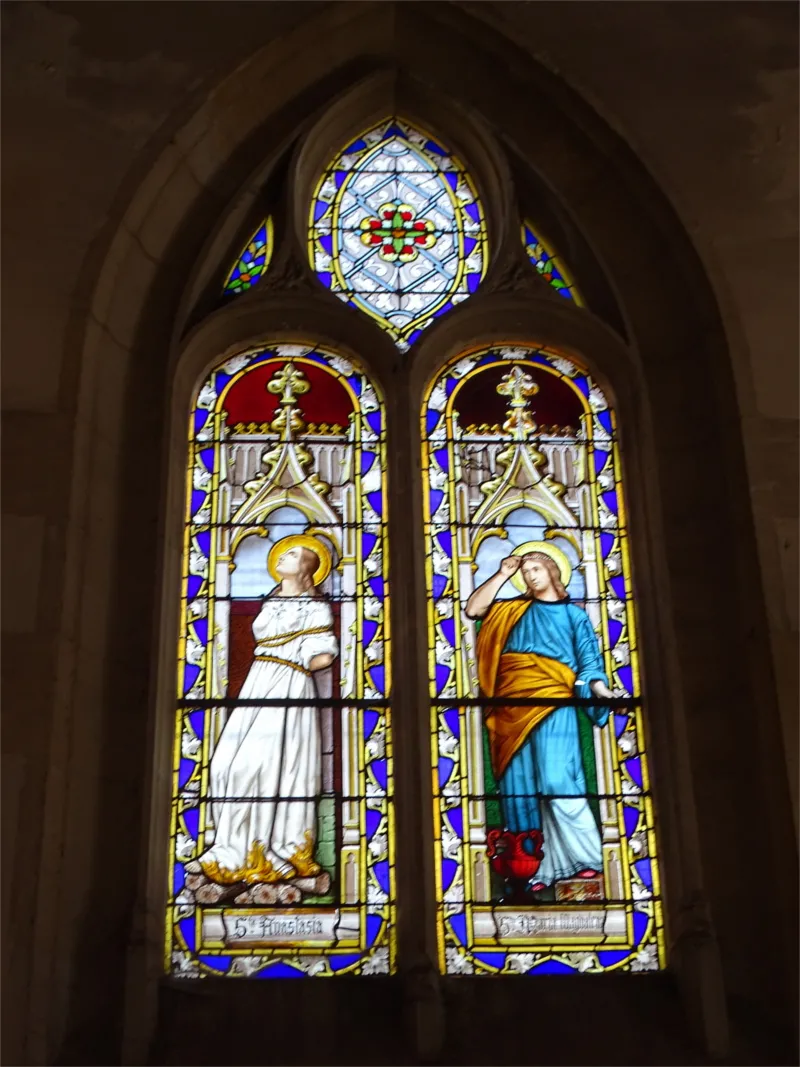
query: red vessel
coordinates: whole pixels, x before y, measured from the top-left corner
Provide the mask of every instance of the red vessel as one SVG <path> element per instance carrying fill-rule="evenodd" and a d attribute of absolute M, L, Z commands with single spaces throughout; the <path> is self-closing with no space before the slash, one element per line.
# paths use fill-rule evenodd
<path fill-rule="evenodd" d="M 512 890 L 512 899 L 522 902 L 527 885 L 536 873 L 544 857 L 543 848 L 544 835 L 540 829 L 517 832 L 494 829 L 489 831 L 487 839 L 488 855 L 491 867 L 498 874 L 509 884 Z M 532 846 L 529 850 L 525 845 L 529 840 Z"/>

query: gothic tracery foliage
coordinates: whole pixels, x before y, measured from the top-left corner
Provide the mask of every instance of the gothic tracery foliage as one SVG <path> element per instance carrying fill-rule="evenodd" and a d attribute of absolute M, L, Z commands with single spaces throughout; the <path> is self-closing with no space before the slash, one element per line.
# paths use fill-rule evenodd
<path fill-rule="evenodd" d="M 273 228 L 272 219 L 268 217 L 263 220 L 247 242 L 227 276 L 223 289 L 225 295 L 242 293 L 248 290 L 262 278 L 269 266 L 273 250 Z"/>
<path fill-rule="evenodd" d="M 537 271 L 559 294 L 581 306 L 583 302 L 577 289 L 561 259 L 536 232 L 537 228 L 529 220 L 522 225 L 522 242 L 529 260 Z"/>

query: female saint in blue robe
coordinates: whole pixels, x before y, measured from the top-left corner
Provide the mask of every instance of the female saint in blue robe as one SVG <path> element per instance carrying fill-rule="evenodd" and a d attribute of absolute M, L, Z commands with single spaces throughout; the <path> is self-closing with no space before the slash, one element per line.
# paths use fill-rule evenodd
<path fill-rule="evenodd" d="M 532 887 L 536 891 L 559 880 L 576 876 L 589 877 L 603 870 L 600 830 L 588 800 L 578 725 L 579 710 L 573 705 L 547 705 L 548 700 L 612 698 L 594 630 L 586 613 L 568 600 L 555 560 L 542 552 L 533 552 L 521 557 L 508 557 L 496 574 L 474 592 L 467 603 L 467 615 L 484 619 L 477 644 L 478 666 L 482 692 L 487 696 L 538 700 L 537 706 L 491 706 L 486 717 L 493 767 L 501 798 L 506 830 L 519 832 L 540 828 L 544 837 L 544 857 Z M 528 595 L 512 600 L 495 600 L 498 590 L 519 568 Z M 586 706 L 585 711 L 598 727 L 606 724 L 609 714 L 608 707 Z"/>

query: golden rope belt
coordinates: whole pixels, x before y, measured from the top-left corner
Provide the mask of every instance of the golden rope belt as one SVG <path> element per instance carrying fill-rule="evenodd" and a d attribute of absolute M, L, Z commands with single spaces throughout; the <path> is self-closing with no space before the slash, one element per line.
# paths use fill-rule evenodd
<path fill-rule="evenodd" d="M 293 631 L 262 639 L 258 642 L 259 646 L 264 646 L 268 647 L 283 644 L 289 641 L 302 636 L 326 633 L 331 633 L 331 626 L 320 626 L 312 628 Z"/>
<path fill-rule="evenodd" d="M 258 654 L 253 657 L 257 660 L 275 663 L 281 665 L 287 666 L 309 677 L 313 674 L 311 671 L 303 667 L 298 664 L 288 660 L 274 656 L 265 654 Z"/>

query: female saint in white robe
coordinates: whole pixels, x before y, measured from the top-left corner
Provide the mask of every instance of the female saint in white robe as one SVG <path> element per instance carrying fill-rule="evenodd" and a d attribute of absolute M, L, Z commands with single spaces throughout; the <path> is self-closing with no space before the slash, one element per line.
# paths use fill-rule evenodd
<path fill-rule="evenodd" d="M 321 543 L 318 552 L 307 546 L 316 542 L 310 537 L 292 537 L 274 565 L 280 584 L 267 598 L 252 626 L 256 644 L 253 662 L 239 695 L 244 700 L 263 698 L 295 701 L 290 706 L 243 706 L 234 708 L 225 724 L 210 763 L 209 783 L 215 834 L 213 845 L 199 858 L 200 867 L 209 880 L 225 886 L 239 882 L 272 883 L 321 873 L 314 857 L 317 832 L 317 799 L 321 785 L 321 739 L 318 707 L 303 705 L 304 699 L 317 697 L 313 672 L 329 667 L 338 653 L 330 603 L 316 594 L 313 581 L 328 572 L 321 560 L 330 561 Z"/>

